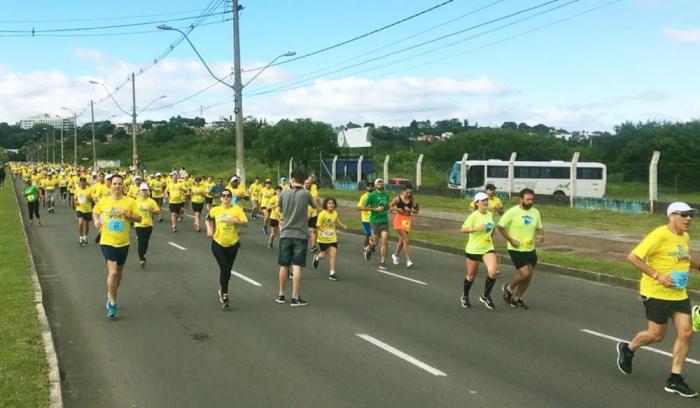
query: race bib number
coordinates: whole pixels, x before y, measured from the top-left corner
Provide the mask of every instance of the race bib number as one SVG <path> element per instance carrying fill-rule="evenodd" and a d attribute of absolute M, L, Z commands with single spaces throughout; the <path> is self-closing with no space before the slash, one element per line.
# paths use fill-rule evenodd
<path fill-rule="evenodd" d="M 687 287 L 689 274 L 687 273 L 689 272 L 681 271 L 673 271 L 675 272 L 671 272 L 670 276 L 671 276 L 674 282 L 674 287 L 680 289 L 684 289 Z"/>
<path fill-rule="evenodd" d="M 326 238 L 330 238 L 334 236 L 333 230 L 322 230 L 322 237 Z"/>
<path fill-rule="evenodd" d="M 411 220 L 407 219 L 401 221 L 402 228 L 409 230 L 410 230 L 412 225 Z"/>
<path fill-rule="evenodd" d="M 113 232 L 124 232 L 125 228 L 125 222 L 124 220 L 116 219 L 112 219 L 107 223 L 107 227 L 108 231 Z"/>
<path fill-rule="evenodd" d="M 227 214 L 222 214 L 220 218 L 220 220 L 222 223 L 231 220 L 231 216 L 230 218 Z"/>
<path fill-rule="evenodd" d="M 81 194 L 81 195 L 78 196 L 78 203 L 82 204 L 86 203 L 87 199 L 88 198 L 84 197 L 86 196 Z"/>

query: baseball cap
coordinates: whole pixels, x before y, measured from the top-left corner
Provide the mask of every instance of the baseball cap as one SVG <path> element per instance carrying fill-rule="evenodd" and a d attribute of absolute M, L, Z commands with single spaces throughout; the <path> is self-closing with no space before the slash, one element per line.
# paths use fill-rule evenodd
<path fill-rule="evenodd" d="M 147 183 L 141 183 L 139 187 L 140 190 L 149 190 L 149 187 Z"/>
<path fill-rule="evenodd" d="M 230 180 L 232 183 L 240 180 L 239 179 L 237 176 L 233 176 Z"/>
<path fill-rule="evenodd" d="M 667 216 L 669 216 L 673 213 L 684 213 L 689 212 L 698 213 L 698 209 L 690 207 L 687 203 L 681 202 L 674 202 L 669 205 L 667 209 Z"/>
<path fill-rule="evenodd" d="M 376 178 L 374 182 L 376 183 L 380 182 L 384 182 L 385 181 L 381 178 Z"/>
<path fill-rule="evenodd" d="M 488 199 L 489 197 L 486 193 L 482 192 L 477 192 L 474 197 L 474 201 L 480 201 Z"/>
<path fill-rule="evenodd" d="M 162 173 L 158 172 L 154 175 L 157 176 L 155 177 L 162 176 Z"/>
<path fill-rule="evenodd" d="M 134 180 L 142 180 L 142 177 L 138 175 L 137 174 L 134 178 Z"/>

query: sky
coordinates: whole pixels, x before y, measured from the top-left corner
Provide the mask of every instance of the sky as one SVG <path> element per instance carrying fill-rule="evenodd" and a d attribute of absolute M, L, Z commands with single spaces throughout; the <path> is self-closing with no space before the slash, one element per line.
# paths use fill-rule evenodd
<path fill-rule="evenodd" d="M 654 120 L 685 121 L 700 118 L 700 1 L 690 0 L 331 0 L 242 0 L 240 19 L 241 58 L 244 84 L 276 57 L 293 50 L 295 57 L 282 57 L 243 88 L 243 113 L 273 123 L 284 118 L 308 117 L 338 126 L 349 122 L 396 126 L 407 125 L 413 120 L 466 119 L 481 126 L 498 126 L 506 120 L 573 130 L 613 130 L 618 123 Z M 89 1 L 85 0 L 31 1 L 4 0 L 0 24 L 0 121 L 12 123 L 36 114 L 67 115 L 69 110 L 81 114 L 79 122 L 90 121 L 89 101 L 94 100 L 95 120 L 128 121 L 132 105 L 132 84 L 126 80 L 135 71 L 136 103 L 139 121 L 199 116 L 212 121 L 233 115 L 233 90 L 212 78 L 192 48 L 178 32 L 157 30 L 159 23 L 184 29 L 195 24 L 189 38 L 213 72 L 232 83 L 233 34 L 229 1 L 210 0 Z M 344 42 L 335 48 L 306 56 Z"/>

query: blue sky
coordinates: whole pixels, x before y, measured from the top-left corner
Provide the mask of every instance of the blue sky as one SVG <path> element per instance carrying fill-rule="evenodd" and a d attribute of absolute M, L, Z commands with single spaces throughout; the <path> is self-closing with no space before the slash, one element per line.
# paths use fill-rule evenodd
<path fill-rule="evenodd" d="M 692 0 L 604 0 L 556 1 L 530 12 L 333 74 L 329 72 L 542 4 L 547 0 L 455 0 L 442 7 L 381 32 L 315 56 L 270 68 L 244 90 L 244 114 L 275 121 L 285 117 L 310 117 L 337 125 L 350 121 L 394 125 L 407 124 L 412 120 L 458 118 L 493 126 L 505 121 L 540 123 L 571 129 L 609 130 L 622 121 L 687 120 L 700 117 L 700 18 L 700 2 Z M 11 122 L 39 113 L 59 114 L 62 105 L 81 112 L 90 99 L 102 101 L 96 105 L 96 119 L 123 120 L 103 89 L 87 82 L 95 79 L 113 89 L 123 83 L 129 73 L 145 67 L 179 37 L 175 32 L 154 31 L 154 25 L 79 32 L 91 34 L 151 31 L 141 34 L 87 37 L 16 37 L 30 31 L 165 21 L 199 15 L 211 1 L 45 1 L 23 2 L 11 0 L 3 2 L 0 38 L 4 56 L 0 64 L 0 120 Z M 338 43 L 440 4 L 445 0 L 269 1 L 242 1 L 241 40 L 243 68 L 251 68 L 266 64 L 279 54 L 292 49 L 298 56 Z M 138 110 L 160 95 L 168 96 L 150 106 L 155 109 L 177 101 L 213 83 L 190 47 L 182 42 L 168 56 L 136 79 Z M 232 26 L 219 15 L 210 17 L 189 36 L 215 72 L 223 76 L 231 72 L 232 54 Z M 157 119 L 179 114 L 195 116 L 201 107 L 221 103 L 203 110 L 208 121 L 232 114 L 231 91 L 223 86 L 215 86 L 195 98 L 160 110 L 142 112 L 141 118 Z M 114 94 L 123 107 L 131 107 L 130 84 Z M 421 34 L 426 30 L 480 8 L 485 9 Z M 168 22 L 182 28 L 195 19 Z M 224 2 L 214 1 L 216 13 L 224 11 Z M 298 83 L 316 70 L 320 76 Z M 411 35 L 416 37 L 390 45 Z M 571 17 L 600 6 L 587 14 Z M 527 21 L 515 21 L 532 15 Z M 77 32 L 53 32 L 63 35 Z"/>

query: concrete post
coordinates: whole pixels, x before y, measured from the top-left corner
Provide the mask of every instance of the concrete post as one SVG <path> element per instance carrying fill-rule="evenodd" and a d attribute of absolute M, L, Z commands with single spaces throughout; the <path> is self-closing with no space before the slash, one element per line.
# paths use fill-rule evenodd
<path fill-rule="evenodd" d="M 390 159 L 390 155 L 386 155 L 385 158 L 383 166 L 383 176 L 385 184 L 386 185 L 387 185 L 389 176 L 388 167 Z"/>
<path fill-rule="evenodd" d="M 570 170 L 570 206 L 574 208 L 574 202 L 577 192 L 576 193 L 577 164 L 580 156 L 580 152 L 575 152 L 572 158 Z"/>
<path fill-rule="evenodd" d="M 462 192 L 463 197 L 467 188 L 467 177 L 468 167 L 467 165 L 468 153 L 464 153 L 461 161 L 460 172 L 460 188 Z"/>
<path fill-rule="evenodd" d="M 653 213 L 655 204 L 658 198 L 658 175 L 657 170 L 660 157 L 660 151 L 654 151 L 652 157 L 649 168 L 649 190 L 650 212 Z"/>
<path fill-rule="evenodd" d="M 422 183 L 422 163 L 424 156 L 424 154 L 420 154 L 416 165 L 416 177 L 415 184 L 416 182 L 415 188 L 419 190 Z"/>
<path fill-rule="evenodd" d="M 358 160 L 357 165 L 357 185 L 359 186 L 362 179 L 362 164 L 364 157 L 365 156 L 361 155 Z"/>
<path fill-rule="evenodd" d="M 332 185 L 334 185 L 336 181 L 337 173 L 337 163 L 338 155 L 335 155 L 332 162 Z"/>
<path fill-rule="evenodd" d="M 514 183 L 515 174 L 514 176 L 515 161 L 517 156 L 517 152 L 512 152 L 508 166 L 508 191 L 509 197 L 512 197 L 515 188 Z"/>

